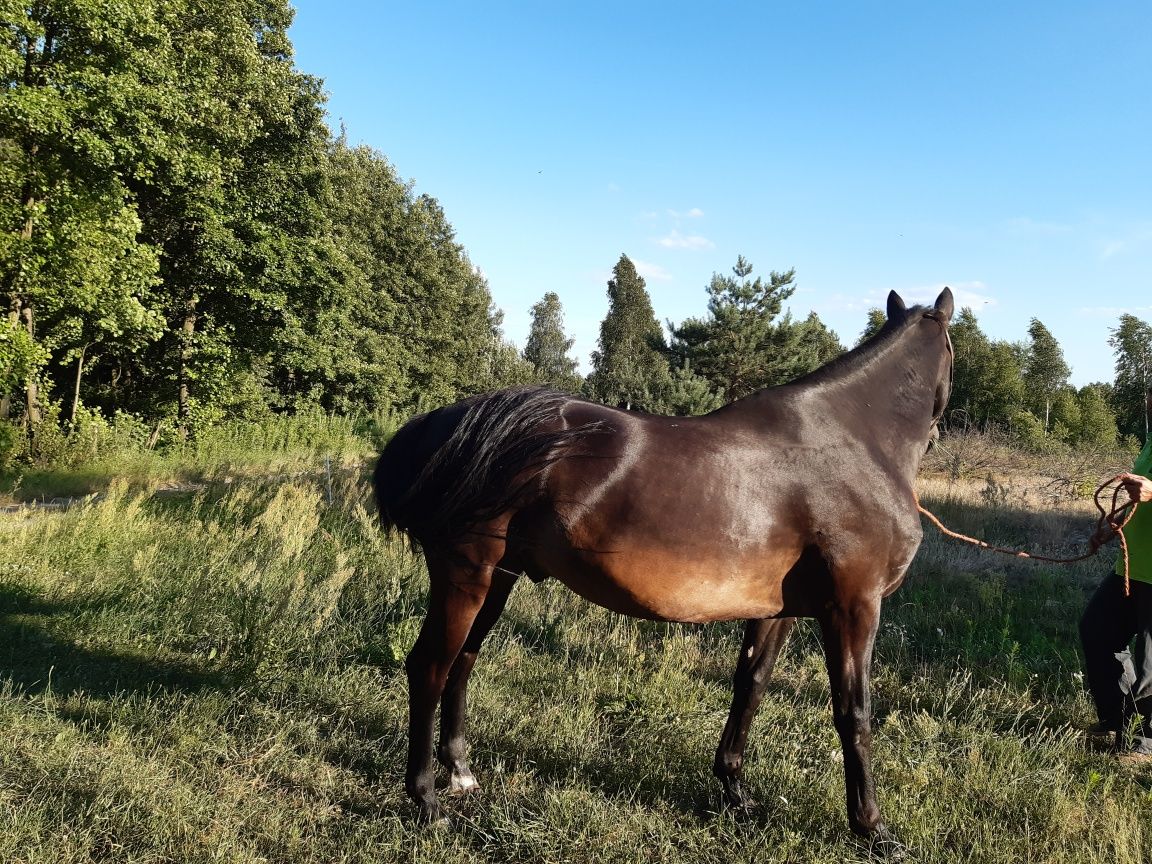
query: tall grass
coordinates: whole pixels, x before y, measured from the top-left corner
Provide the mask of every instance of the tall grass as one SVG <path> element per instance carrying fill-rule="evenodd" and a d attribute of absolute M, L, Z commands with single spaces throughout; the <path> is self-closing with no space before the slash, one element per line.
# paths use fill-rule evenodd
<path fill-rule="evenodd" d="M 472 753 L 482 792 L 448 801 L 454 828 L 435 832 L 416 828 L 401 786 L 407 696 L 401 662 L 417 633 L 426 599 L 422 563 L 377 531 L 361 476 L 343 472 L 332 481 L 315 476 L 209 483 L 191 495 L 156 499 L 120 483 L 104 498 L 62 512 L 0 516 L 0 861 L 234 862 L 549 861 L 833 862 L 869 860 L 845 827 L 841 751 L 830 718 L 827 681 L 815 626 L 803 623 L 786 651 L 752 734 L 745 783 L 762 804 L 760 816 L 741 822 L 722 812 L 709 767 L 728 704 L 739 625 L 695 627 L 632 621 L 589 605 L 555 583 L 520 584 L 481 656 L 470 693 Z M 1146 862 L 1152 833 L 1152 772 L 1124 768 L 1086 746 L 1076 728 L 1091 718 L 1078 676 L 1075 624 L 1084 596 L 1103 567 L 1092 563 L 1061 569 L 982 555 L 929 532 L 905 586 L 887 601 L 875 653 L 875 759 L 882 803 L 915 862 Z M 924 500 L 963 530 L 1041 543 L 1069 544 L 1090 522 L 1085 505 L 1025 506 L 1013 492 L 990 509 L 974 484 L 940 482 L 923 488 Z"/>
<path fill-rule="evenodd" d="M 180 439 L 169 426 L 150 427 L 131 415 L 118 414 L 109 422 L 96 413 L 82 411 L 77 422 L 70 427 L 60 424 L 55 416 L 46 417 L 33 445 L 10 424 L 4 424 L 20 446 L 0 455 L 0 496 L 26 501 L 78 497 L 103 491 L 114 479 L 126 482 L 135 488 L 163 486 L 176 487 L 199 484 L 214 478 L 310 473 L 327 475 L 359 465 L 379 450 L 408 417 L 403 412 L 388 410 L 337 415 L 319 411 L 289 415 L 268 415 L 258 420 L 234 420 L 201 430 L 194 436 Z"/>

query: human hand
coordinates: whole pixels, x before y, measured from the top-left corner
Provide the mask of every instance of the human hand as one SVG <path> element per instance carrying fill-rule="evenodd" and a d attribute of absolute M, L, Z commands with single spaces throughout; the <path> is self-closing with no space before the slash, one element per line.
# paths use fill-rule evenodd
<path fill-rule="evenodd" d="M 1119 478 L 1119 482 L 1129 496 L 1130 500 L 1135 503 L 1144 503 L 1152 500 L 1152 480 L 1130 473 L 1126 473 Z"/>

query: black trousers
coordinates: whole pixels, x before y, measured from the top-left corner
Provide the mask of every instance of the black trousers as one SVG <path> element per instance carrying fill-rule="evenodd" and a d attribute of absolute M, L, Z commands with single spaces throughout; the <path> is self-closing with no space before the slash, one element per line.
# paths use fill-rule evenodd
<path fill-rule="evenodd" d="M 1138 716 L 1140 720 L 1133 739 L 1121 745 L 1143 752 L 1152 752 L 1152 584 L 1130 580 L 1131 597 L 1124 595 L 1123 577 L 1110 572 L 1100 584 L 1087 605 L 1080 622 L 1080 634 L 1085 660 L 1085 683 L 1094 702 L 1099 719 L 1117 731 L 1137 727 L 1132 719 Z"/>

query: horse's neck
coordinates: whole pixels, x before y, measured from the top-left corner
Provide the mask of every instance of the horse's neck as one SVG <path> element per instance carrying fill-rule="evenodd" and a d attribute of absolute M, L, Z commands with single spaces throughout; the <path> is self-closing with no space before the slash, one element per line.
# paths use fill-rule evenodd
<path fill-rule="evenodd" d="M 769 401 L 785 398 L 804 419 L 840 427 L 847 438 L 865 440 L 875 444 L 875 451 L 910 480 L 915 475 L 927 446 L 931 425 L 936 386 L 933 355 L 927 344 L 870 357 L 864 362 L 842 364 L 782 387 L 765 390 L 748 399 L 748 411 L 763 410 Z"/>
<path fill-rule="evenodd" d="M 848 432 L 866 435 L 911 479 L 917 471 L 928 444 L 936 392 L 936 360 L 928 345 L 923 344 L 907 350 L 890 352 L 867 365 L 829 376 L 826 386 L 815 388 L 815 396 L 828 401 L 828 409 L 834 411 L 840 406 L 843 423 Z"/>

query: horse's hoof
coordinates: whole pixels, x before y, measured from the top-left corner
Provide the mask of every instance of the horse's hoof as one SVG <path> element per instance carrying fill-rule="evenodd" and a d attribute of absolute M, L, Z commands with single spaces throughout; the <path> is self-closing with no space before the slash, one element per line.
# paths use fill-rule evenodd
<path fill-rule="evenodd" d="M 430 804 L 420 804 L 417 819 L 418 824 L 427 828 L 439 829 L 449 827 L 450 821 L 443 811 L 438 802 Z"/>
<path fill-rule="evenodd" d="M 448 789 L 450 793 L 465 793 L 475 791 L 480 788 L 479 784 L 472 773 L 468 772 L 453 772 L 449 780 Z"/>
<path fill-rule="evenodd" d="M 731 815 L 736 821 L 748 821 L 757 818 L 761 812 L 761 808 L 759 804 L 756 800 L 747 797 L 736 801 L 725 801 L 725 811 Z"/>
<path fill-rule="evenodd" d="M 909 856 L 909 847 L 900 840 L 882 823 L 866 836 L 865 840 L 868 845 L 868 851 L 871 858 L 882 861 L 898 862 L 905 861 Z"/>

